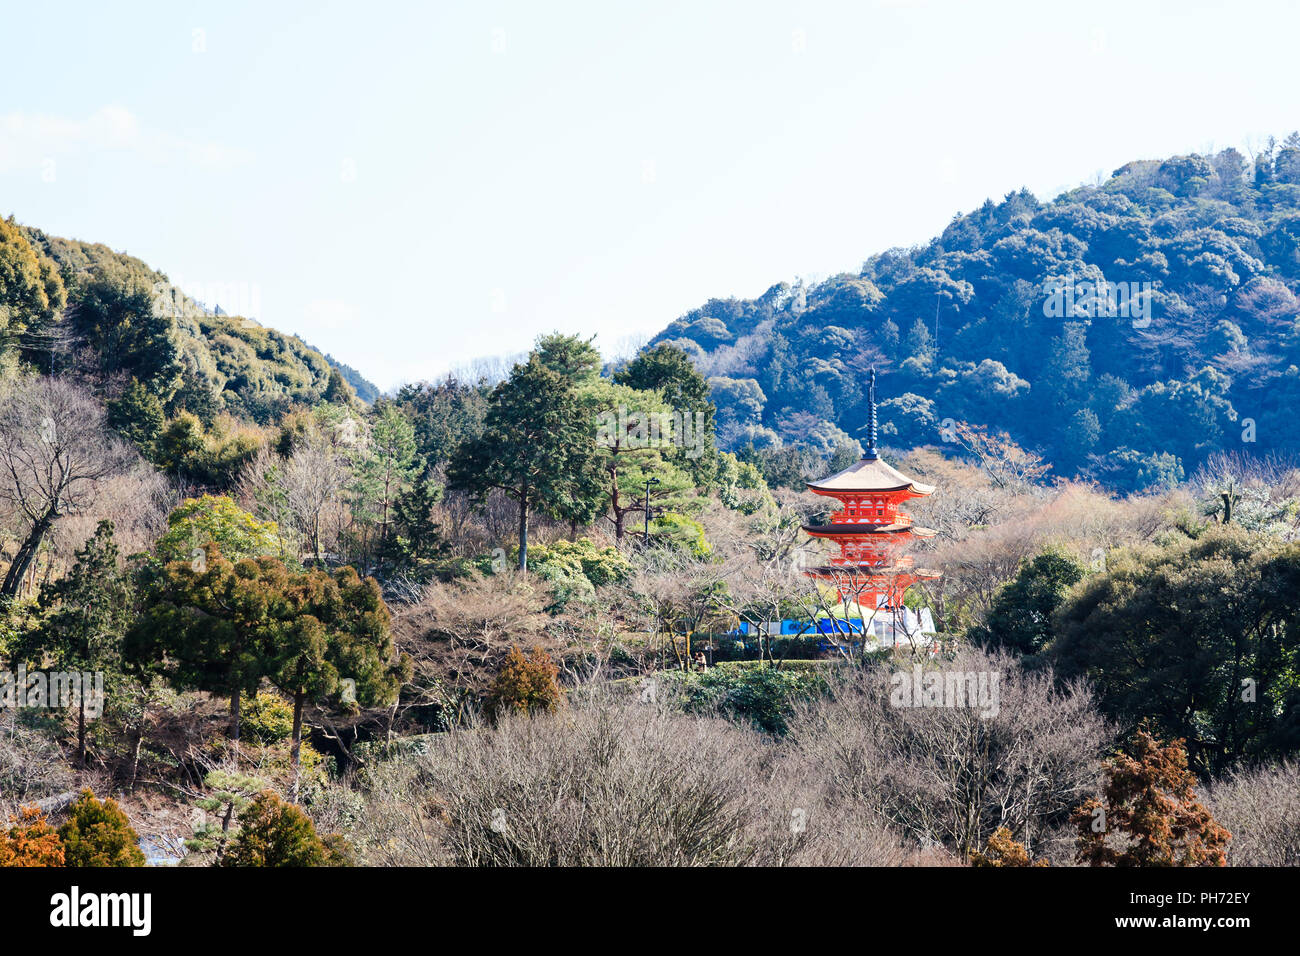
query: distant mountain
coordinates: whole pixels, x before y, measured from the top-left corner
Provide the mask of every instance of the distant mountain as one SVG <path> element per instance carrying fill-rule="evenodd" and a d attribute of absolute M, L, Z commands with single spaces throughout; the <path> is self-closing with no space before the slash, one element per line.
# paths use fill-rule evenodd
<path fill-rule="evenodd" d="M 326 360 L 341 373 L 359 398 L 368 404 L 373 403 L 381 394 L 379 388 L 369 381 L 359 372 L 353 368 L 335 359 L 332 355 L 326 354 Z"/>
<path fill-rule="evenodd" d="M 865 373 L 877 367 L 886 441 L 903 446 L 944 441 L 958 422 L 986 425 L 1047 456 L 1059 474 L 1089 476 L 1113 487 L 1134 489 L 1171 482 L 1219 449 L 1292 455 L 1300 450 L 1300 298 L 1300 134 L 1248 160 L 1236 150 L 1127 163 L 1098 187 L 1079 187 L 1045 204 L 1023 189 L 954 219 L 941 235 L 920 248 L 891 250 L 868 258 L 861 270 L 808 285 L 780 283 L 755 300 L 712 300 L 674 322 L 651 342 L 671 341 L 686 349 L 710 380 L 724 447 L 804 441 L 824 452 L 862 435 Z"/>

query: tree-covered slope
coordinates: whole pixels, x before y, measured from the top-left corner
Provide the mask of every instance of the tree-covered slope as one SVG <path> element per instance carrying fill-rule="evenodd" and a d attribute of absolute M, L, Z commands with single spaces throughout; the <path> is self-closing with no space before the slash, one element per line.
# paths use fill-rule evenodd
<path fill-rule="evenodd" d="M 1290 454 L 1300 447 L 1291 419 L 1300 401 L 1300 134 L 1249 159 L 1236 150 L 1128 163 L 1101 185 L 1077 188 L 1045 204 L 1024 190 L 955 218 L 942 234 L 921 248 L 892 250 L 870 257 L 858 274 L 843 274 L 812 285 L 777 284 L 756 300 L 714 300 L 682 317 L 655 338 L 684 347 L 710 378 L 722 442 L 728 447 L 807 442 L 824 453 L 859 433 L 865 419 L 864 372 L 878 368 L 887 440 L 900 445 L 942 442 L 960 421 L 1003 431 L 1046 456 L 1060 474 L 1083 474 L 1124 489 L 1171 481 L 1219 449 Z"/>
<path fill-rule="evenodd" d="M 337 368 L 363 398 L 373 398 L 378 391 L 357 372 L 333 361 L 300 339 L 263 326 L 258 322 L 203 307 L 142 261 L 104 246 L 51 236 L 9 220 L 0 250 L 0 275 L 18 274 L 24 281 L 0 281 L 0 303 L 6 316 L 7 346 L 42 369 L 95 373 L 115 392 L 114 382 L 136 379 L 171 413 L 189 411 L 208 421 L 223 412 L 262 423 L 274 421 L 295 404 L 316 404 L 328 388 L 332 366 Z"/>

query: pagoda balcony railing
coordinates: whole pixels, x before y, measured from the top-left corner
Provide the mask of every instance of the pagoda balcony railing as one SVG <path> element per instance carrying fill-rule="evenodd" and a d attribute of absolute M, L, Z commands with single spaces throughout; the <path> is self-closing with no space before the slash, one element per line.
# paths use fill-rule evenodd
<path fill-rule="evenodd" d="M 894 525 L 910 526 L 914 523 L 912 516 L 908 513 L 899 511 L 892 514 L 859 516 L 850 515 L 844 511 L 834 513 L 831 518 L 831 524 Z"/>
<path fill-rule="evenodd" d="M 841 556 L 831 556 L 828 563 L 833 567 L 849 569 L 857 568 L 884 571 L 902 568 L 911 568 L 915 566 L 915 556 L 907 555 L 900 556 L 892 560 L 877 555 L 856 557 Z"/>

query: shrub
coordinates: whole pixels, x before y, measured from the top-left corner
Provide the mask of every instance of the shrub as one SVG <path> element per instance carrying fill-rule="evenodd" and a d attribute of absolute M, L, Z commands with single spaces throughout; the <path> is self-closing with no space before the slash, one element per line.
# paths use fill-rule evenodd
<path fill-rule="evenodd" d="M 893 697 L 901 681 L 911 681 L 914 675 L 885 664 L 835 671 L 826 695 L 801 704 L 789 721 L 788 740 L 805 761 L 805 772 L 819 774 L 832 800 L 885 820 L 921 845 L 943 844 L 964 860 L 1003 825 L 1019 835 L 1031 855 L 1068 858 L 1070 841 L 1066 832 L 1073 809 L 1095 789 L 1108 730 L 1085 687 L 1075 684 L 1058 688 L 1051 672 L 1023 670 L 1010 654 L 966 650 L 951 661 L 929 665 L 926 676 L 944 677 L 977 674 L 997 675 L 995 706 L 907 706 Z"/>
<path fill-rule="evenodd" d="M 221 860 L 220 866 L 241 867 L 310 867 L 346 865 L 351 853 L 346 841 L 334 834 L 324 841 L 319 837 L 311 820 L 296 806 L 283 802 L 275 792 L 267 790 L 259 794 L 240 816 L 238 834 Z"/>
<path fill-rule="evenodd" d="M 0 830 L 0 867 L 63 867 L 65 860 L 65 850 L 57 832 L 50 826 L 36 807 L 26 807 L 21 810 L 18 816 L 12 817 L 7 831 Z"/>
<path fill-rule="evenodd" d="M 990 837 L 984 850 L 973 852 L 970 857 L 970 864 L 974 867 L 1012 867 L 1047 866 L 1048 862 L 1044 860 L 1032 862 L 1024 846 L 1014 840 L 1011 831 L 1005 827 L 999 827 Z"/>
<path fill-rule="evenodd" d="M 72 867 L 141 867 L 145 865 L 144 855 L 138 845 L 139 839 L 125 814 L 113 799 L 98 801 L 90 790 L 86 788 L 78 800 L 71 805 L 67 821 L 57 831 L 65 849 L 65 865 Z"/>
<path fill-rule="evenodd" d="M 604 697 L 597 692 L 574 699 L 564 712 L 524 718 L 510 713 L 490 729 L 457 729 L 427 738 L 427 750 L 369 766 L 364 774 L 365 811 L 358 816 L 355 830 L 365 863 L 386 865 L 657 866 L 698 865 L 883 865 L 927 861 L 904 849 L 895 833 L 846 803 L 826 804 L 816 769 L 787 763 L 767 738 L 726 720 L 683 714 L 669 695 Z"/>
<path fill-rule="evenodd" d="M 525 713 L 556 710 L 562 699 L 562 693 L 557 681 L 558 668 L 544 649 L 534 648 L 527 657 L 517 647 L 513 647 L 508 654 L 488 695 L 489 711 L 495 715 L 510 711 Z"/>
<path fill-rule="evenodd" d="M 292 705 L 277 694 L 260 692 L 253 696 L 243 695 L 240 714 L 241 736 L 246 737 L 259 744 L 271 745 L 288 739 L 292 732 L 293 712 Z"/>
<path fill-rule="evenodd" d="M 817 670 L 783 667 L 779 669 L 764 665 L 750 667 L 729 665 L 715 667 L 703 673 L 672 672 L 659 675 L 681 689 L 683 707 L 691 713 L 714 713 L 751 724 L 765 733 L 783 735 L 797 702 L 814 697 L 825 688 L 825 679 Z"/>

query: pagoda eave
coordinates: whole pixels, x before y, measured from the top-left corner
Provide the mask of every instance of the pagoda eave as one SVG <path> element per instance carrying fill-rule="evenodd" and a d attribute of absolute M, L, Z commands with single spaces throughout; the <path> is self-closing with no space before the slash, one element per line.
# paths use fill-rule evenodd
<path fill-rule="evenodd" d="M 846 576 L 878 578 L 891 580 L 907 578 L 931 580 L 943 576 L 940 570 L 917 568 L 870 568 L 863 565 L 822 565 L 804 569 L 804 573 L 812 577 Z"/>
<path fill-rule="evenodd" d="M 885 525 L 876 525 L 861 523 L 845 522 L 825 525 L 801 525 L 802 530 L 807 534 L 818 537 L 864 537 L 882 534 L 905 536 L 909 535 L 922 538 L 932 537 L 936 534 L 935 530 L 909 524 L 898 523 Z"/>

